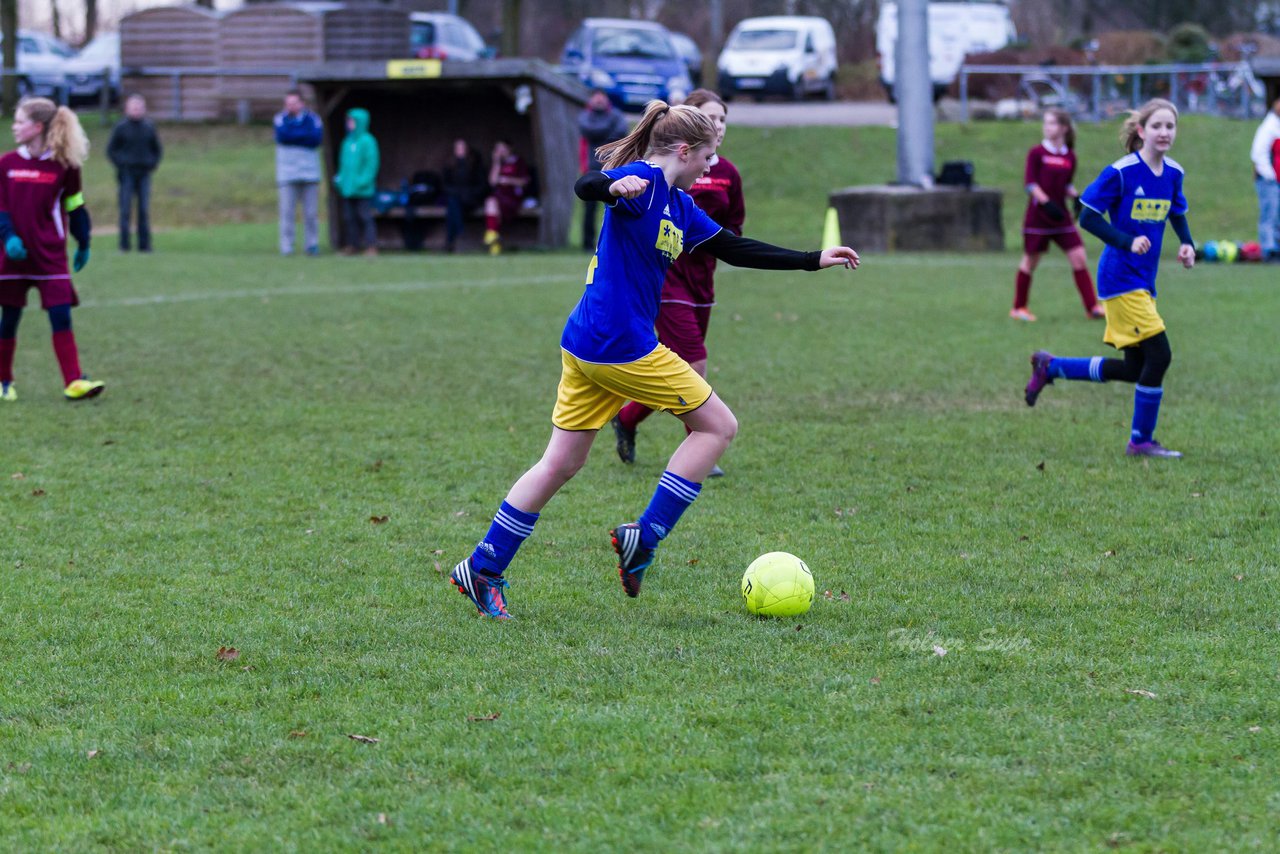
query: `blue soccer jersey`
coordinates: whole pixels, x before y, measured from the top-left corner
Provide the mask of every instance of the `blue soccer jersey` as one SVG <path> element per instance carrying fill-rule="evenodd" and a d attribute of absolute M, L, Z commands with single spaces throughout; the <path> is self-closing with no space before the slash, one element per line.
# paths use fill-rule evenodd
<path fill-rule="evenodd" d="M 1145 235 L 1151 242 L 1150 250 L 1142 256 L 1107 244 L 1103 249 L 1098 263 L 1097 282 L 1099 296 L 1104 299 L 1139 290 L 1146 290 L 1156 297 L 1155 283 L 1166 220 L 1169 216 L 1186 214 L 1188 207 L 1183 191 L 1184 172 L 1180 165 L 1167 157 L 1163 160 L 1163 172 L 1157 176 L 1137 153 L 1131 153 L 1105 168 L 1081 196 L 1082 203 L 1100 214 L 1107 215 L 1114 227 L 1134 237 Z"/>
<path fill-rule="evenodd" d="M 701 210 L 685 192 L 668 184 L 662 170 L 651 162 L 639 161 L 603 173 L 613 180 L 634 174 L 651 182 L 643 194 L 633 199 L 618 199 L 606 209 L 596 251 L 587 271 L 585 292 L 568 319 L 560 345 L 579 360 L 601 364 L 621 364 L 636 361 L 654 350 L 658 343 L 655 326 L 664 279 L 668 268 L 683 251 L 690 251 L 716 234 L 722 228 Z"/>

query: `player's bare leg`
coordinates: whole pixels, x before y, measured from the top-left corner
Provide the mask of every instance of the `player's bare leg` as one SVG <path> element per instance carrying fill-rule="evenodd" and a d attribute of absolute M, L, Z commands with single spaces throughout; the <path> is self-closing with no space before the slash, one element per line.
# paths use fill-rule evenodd
<path fill-rule="evenodd" d="M 667 467 L 669 471 L 696 483 L 702 483 L 715 467 L 718 460 L 735 437 L 738 427 L 737 418 L 714 391 L 707 402 L 694 411 L 678 416 L 692 431 L 675 451 Z"/>
<path fill-rule="evenodd" d="M 515 483 L 505 499 L 511 505 L 529 513 L 538 513 L 563 485 L 569 481 L 584 465 L 598 430 L 569 431 L 553 426 L 552 434 L 542 458 Z"/>

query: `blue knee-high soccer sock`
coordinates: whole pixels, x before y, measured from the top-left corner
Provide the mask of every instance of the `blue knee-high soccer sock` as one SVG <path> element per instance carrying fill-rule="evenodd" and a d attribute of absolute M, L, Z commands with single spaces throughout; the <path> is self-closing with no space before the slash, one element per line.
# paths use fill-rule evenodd
<path fill-rule="evenodd" d="M 1055 357 L 1049 362 L 1048 371 L 1050 378 L 1062 378 L 1070 380 L 1087 380 L 1097 382 L 1103 382 L 1102 367 L 1103 357 L 1070 358 L 1062 357 Z"/>
<path fill-rule="evenodd" d="M 497 512 L 484 539 L 479 542 L 471 556 L 472 566 L 483 575 L 501 576 L 512 560 L 522 543 L 531 535 L 539 514 L 522 512 L 504 501 Z"/>
<path fill-rule="evenodd" d="M 641 543 L 644 548 L 651 549 L 656 547 L 660 541 L 668 535 L 683 513 L 699 495 L 702 485 L 685 479 L 669 471 L 664 471 L 650 503 L 638 521 L 641 531 Z"/>
<path fill-rule="evenodd" d="M 1153 439 L 1163 393 L 1163 388 L 1137 385 L 1135 389 L 1135 400 L 1131 434 L 1131 441 L 1135 443 L 1151 442 Z"/>

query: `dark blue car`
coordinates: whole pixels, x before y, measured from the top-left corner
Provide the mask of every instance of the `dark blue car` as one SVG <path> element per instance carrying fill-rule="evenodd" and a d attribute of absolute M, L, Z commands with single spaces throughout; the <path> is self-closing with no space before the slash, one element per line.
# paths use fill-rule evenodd
<path fill-rule="evenodd" d="M 646 103 L 655 98 L 672 103 L 681 102 L 693 87 L 686 66 L 674 47 L 670 32 L 660 24 L 626 19 L 590 18 L 585 20 L 567 41 L 561 57 L 562 71 L 572 75 L 590 88 L 603 90 L 618 108 L 634 112 L 642 111 Z"/>

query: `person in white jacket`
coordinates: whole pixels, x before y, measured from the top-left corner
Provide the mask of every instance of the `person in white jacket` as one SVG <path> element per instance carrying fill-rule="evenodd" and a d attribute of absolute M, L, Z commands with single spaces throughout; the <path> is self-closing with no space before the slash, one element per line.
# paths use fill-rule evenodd
<path fill-rule="evenodd" d="M 1280 188 L 1275 167 L 1280 139 L 1280 98 L 1277 99 L 1255 133 L 1251 148 L 1251 155 L 1259 204 L 1258 239 L 1264 258 L 1269 261 L 1280 261 Z"/>

